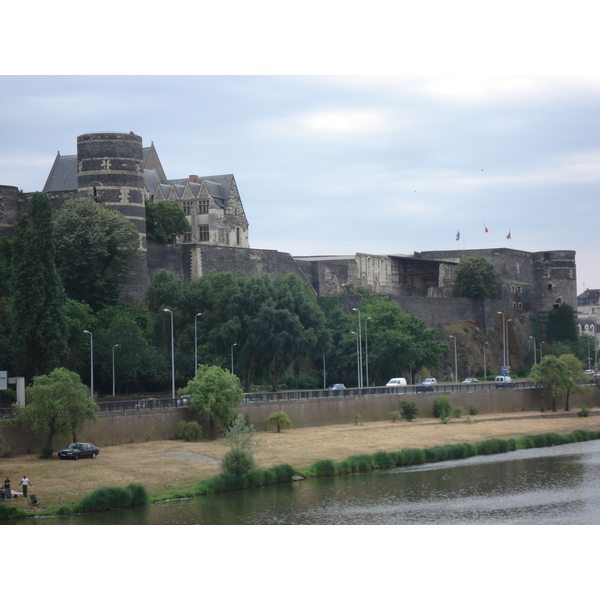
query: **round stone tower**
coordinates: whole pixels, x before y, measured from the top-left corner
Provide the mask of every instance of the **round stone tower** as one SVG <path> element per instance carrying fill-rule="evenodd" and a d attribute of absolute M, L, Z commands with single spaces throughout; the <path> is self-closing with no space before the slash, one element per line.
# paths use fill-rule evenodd
<path fill-rule="evenodd" d="M 144 180 L 142 138 L 132 133 L 88 133 L 77 137 L 78 183 L 79 195 L 93 198 L 100 202 L 104 207 L 118 211 L 134 224 L 140 236 L 141 248 L 146 251 L 145 201 L 149 199 Z"/>

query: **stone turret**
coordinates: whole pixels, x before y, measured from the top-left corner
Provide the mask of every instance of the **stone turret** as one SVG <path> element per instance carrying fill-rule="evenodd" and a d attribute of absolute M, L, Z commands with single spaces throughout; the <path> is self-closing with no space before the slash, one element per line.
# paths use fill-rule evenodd
<path fill-rule="evenodd" d="M 77 179 L 79 195 L 94 198 L 105 207 L 118 211 L 134 224 L 140 236 L 141 248 L 146 251 L 145 203 L 149 198 L 144 179 L 142 138 L 134 133 L 91 133 L 77 136 Z"/>

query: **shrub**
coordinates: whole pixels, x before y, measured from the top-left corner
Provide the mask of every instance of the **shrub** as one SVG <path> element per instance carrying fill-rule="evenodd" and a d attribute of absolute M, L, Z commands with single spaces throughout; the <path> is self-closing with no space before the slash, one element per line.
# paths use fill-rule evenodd
<path fill-rule="evenodd" d="M 474 445 L 477 455 L 487 455 L 503 453 L 508 452 L 509 448 L 508 440 L 498 439 L 490 439 L 474 443 Z"/>
<path fill-rule="evenodd" d="M 15 507 L 7 505 L 5 501 L 0 504 L 0 521 L 7 520 L 12 520 L 26 517 L 28 515 L 22 509 Z"/>
<path fill-rule="evenodd" d="M 579 412 L 577 413 L 578 417 L 588 417 L 590 413 L 588 409 L 584 406 L 583 406 Z"/>
<path fill-rule="evenodd" d="M 316 462 L 313 466 L 314 471 L 317 476 L 332 476 L 335 472 L 335 467 L 333 461 L 327 459 L 323 459 Z"/>
<path fill-rule="evenodd" d="M 275 424 L 277 433 L 280 433 L 281 429 L 289 429 L 291 426 L 291 421 L 288 416 L 285 412 L 272 412 L 266 419 L 267 424 Z"/>
<path fill-rule="evenodd" d="M 272 477 L 270 477 L 272 483 L 283 483 L 290 482 L 294 474 L 294 469 L 289 465 L 285 464 L 281 464 L 275 466 L 268 470 L 272 473 Z"/>
<path fill-rule="evenodd" d="M 75 512 L 95 512 L 141 505 L 147 503 L 148 499 L 147 493 L 144 487 L 138 484 L 130 484 L 127 488 L 111 487 L 98 488 L 75 505 Z"/>
<path fill-rule="evenodd" d="M 419 414 L 419 409 L 416 403 L 412 401 L 402 400 L 404 401 L 400 401 L 400 407 L 403 418 L 410 422 Z"/>
<path fill-rule="evenodd" d="M 395 462 L 394 458 L 391 454 L 381 451 L 374 454 L 373 458 L 374 466 L 378 468 L 391 468 L 395 466 Z"/>
<path fill-rule="evenodd" d="M 252 452 L 239 448 L 232 448 L 224 454 L 221 460 L 221 468 L 224 473 L 233 473 L 239 476 L 243 476 L 250 471 L 255 468 L 254 456 Z"/>
<path fill-rule="evenodd" d="M 445 396 L 439 396 L 434 403 L 434 416 L 440 419 L 442 423 L 447 424 L 451 417 L 452 417 L 453 409 L 452 405 L 449 399 Z"/>
<path fill-rule="evenodd" d="M 191 421 L 187 422 L 182 420 L 177 424 L 176 435 L 176 439 L 182 439 L 189 442 L 196 442 L 202 439 L 203 432 L 201 427 L 197 421 Z"/>
<path fill-rule="evenodd" d="M 402 419 L 402 416 L 399 411 L 391 411 L 388 415 L 392 422 L 394 423 Z"/>
<path fill-rule="evenodd" d="M 396 460 L 396 464 L 400 466 L 409 466 L 413 465 L 422 464 L 426 462 L 425 457 L 425 452 L 421 449 L 405 449 L 400 452 Z"/>
<path fill-rule="evenodd" d="M 243 475 L 246 488 L 264 486 L 267 481 L 264 470 L 255 468 Z"/>
<path fill-rule="evenodd" d="M 454 418 L 461 418 L 465 413 L 464 409 L 460 407 L 452 407 L 451 417 Z"/>
<path fill-rule="evenodd" d="M 472 405 L 469 409 L 469 414 L 473 416 L 477 415 L 479 412 L 478 408 L 473 406 Z"/>

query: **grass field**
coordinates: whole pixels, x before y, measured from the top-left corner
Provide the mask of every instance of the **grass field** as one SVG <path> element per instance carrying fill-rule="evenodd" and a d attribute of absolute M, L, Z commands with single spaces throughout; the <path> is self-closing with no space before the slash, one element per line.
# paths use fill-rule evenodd
<path fill-rule="evenodd" d="M 292 429 L 277 434 L 271 432 L 255 434 L 257 466 L 265 468 L 284 463 L 298 469 L 306 467 L 321 459 L 341 460 L 353 455 L 467 442 L 471 443 L 492 438 L 510 439 L 547 432 L 568 433 L 576 429 L 600 429 L 600 410 L 593 410 L 588 418 L 578 418 L 576 412 L 500 414 L 471 416 L 451 420 L 446 426 L 436 419 L 418 419 L 410 423 L 389 421 Z M 20 491 L 19 482 L 25 474 L 33 482 L 28 493 L 35 494 L 41 502 L 38 512 L 48 506 L 75 502 L 99 487 L 110 486 L 125 486 L 131 483 L 143 484 L 151 495 L 170 489 L 184 489 L 219 473 L 219 460 L 228 448 L 224 439 L 191 443 L 178 440 L 155 441 L 101 448 L 99 458 L 62 461 L 55 457 L 46 461 L 35 455 L 22 455 L 1 459 L 2 476 L 10 476 L 14 488 Z M 26 499 L 21 497 L 10 501 L 12 505 L 32 510 Z"/>

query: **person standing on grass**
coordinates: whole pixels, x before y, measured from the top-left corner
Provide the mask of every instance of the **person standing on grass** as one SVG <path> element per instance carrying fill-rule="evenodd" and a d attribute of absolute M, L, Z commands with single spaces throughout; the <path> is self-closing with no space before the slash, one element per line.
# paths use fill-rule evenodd
<path fill-rule="evenodd" d="M 21 484 L 23 491 L 23 497 L 25 498 L 27 497 L 28 487 L 30 485 L 30 481 L 25 474 L 22 479 Z"/>
<path fill-rule="evenodd" d="M 12 498 L 11 494 L 11 490 L 10 486 L 11 482 L 9 476 L 7 475 L 5 479 L 4 486 L 4 496 L 5 500 Z"/>

